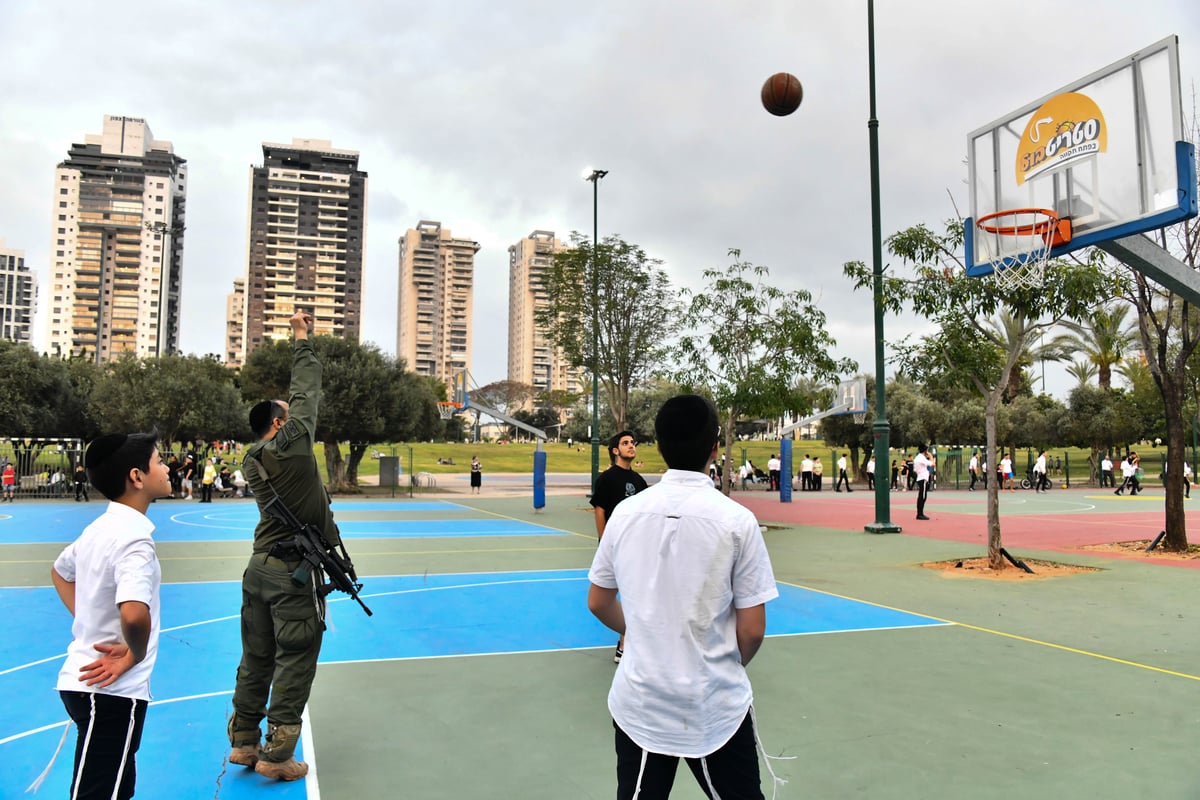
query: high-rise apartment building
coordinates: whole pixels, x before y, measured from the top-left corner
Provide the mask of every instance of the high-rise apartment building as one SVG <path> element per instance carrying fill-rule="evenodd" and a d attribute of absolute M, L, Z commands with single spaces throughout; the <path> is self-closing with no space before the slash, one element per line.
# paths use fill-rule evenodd
<path fill-rule="evenodd" d="M 457 372 L 470 369 L 473 296 L 474 256 L 481 246 L 475 241 L 453 237 L 450 230 L 443 229 L 440 222 L 422 220 L 399 240 L 398 326 L 396 356 L 405 360 L 408 369 L 419 374 L 437 377 L 451 384 Z"/>
<path fill-rule="evenodd" d="M 178 351 L 187 169 L 185 160 L 175 155 L 171 142 L 155 140 L 144 118 L 105 115 L 101 135 L 87 134 L 83 144 L 73 144 L 54 176 L 54 216 L 49 278 L 46 348 L 52 355 L 87 354 L 100 363 L 126 353 L 154 356 Z"/>
<path fill-rule="evenodd" d="M 567 363 L 560 350 L 553 345 L 544 329 L 536 325 L 535 313 L 548 302 L 541 280 L 552 265 L 554 254 L 566 249 L 553 232 L 536 230 L 509 248 L 509 271 L 508 359 L 507 380 L 531 385 L 541 391 L 557 391 L 584 392 L 582 370 L 573 368 Z"/>
<path fill-rule="evenodd" d="M 245 289 L 245 278 L 235 278 L 233 282 L 233 291 L 227 296 L 226 321 L 225 361 L 227 366 L 240 367 L 244 362 Z"/>
<path fill-rule="evenodd" d="M 36 273 L 31 272 L 26 265 L 23 251 L 6 247 L 4 239 L 0 239 L 0 339 L 27 344 L 31 344 L 31 330 L 37 302 L 37 284 Z"/>
<path fill-rule="evenodd" d="M 248 237 L 248 263 L 245 286 L 242 360 L 265 340 L 290 337 L 289 319 L 299 307 L 311 311 L 314 318 L 314 332 L 358 340 L 361 324 L 367 173 L 358 170 L 358 152 L 333 148 L 330 141 L 294 138 L 290 145 L 263 143 L 263 166 L 252 167 Z"/>

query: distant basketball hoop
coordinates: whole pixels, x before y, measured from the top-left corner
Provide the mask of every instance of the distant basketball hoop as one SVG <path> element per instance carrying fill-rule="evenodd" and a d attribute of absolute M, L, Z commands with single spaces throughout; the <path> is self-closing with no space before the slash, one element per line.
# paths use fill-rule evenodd
<path fill-rule="evenodd" d="M 457 403 L 438 401 L 437 404 L 440 417 L 444 420 L 447 420 L 454 416 L 460 409 Z"/>
<path fill-rule="evenodd" d="M 866 413 L 853 413 L 852 417 L 855 424 L 864 424 L 866 420 Z"/>
<path fill-rule="evenodd" d="M 1044 284 L 1044 271 L 1053 247 L 1069 242 L 1071 238 L 1070 220 L 1061 219 L 1053 210 L 1034 208 L 1020 208 L 997 211 L 980 217 L 976 223 L 983 248 L 992 258 L 992 279 L 1001 289 L 1038 288 Z"/>

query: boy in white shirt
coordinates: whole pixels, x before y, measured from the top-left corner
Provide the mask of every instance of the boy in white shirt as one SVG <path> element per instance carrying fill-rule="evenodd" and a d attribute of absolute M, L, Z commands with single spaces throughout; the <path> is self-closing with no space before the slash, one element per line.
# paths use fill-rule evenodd
<path fill-rule="evenodd" d="M 779 595 L 759 524 L 752 513 L 713 488 L 704 471 L 718 450 L 718 417 L 710 401 L 692 394 L 669 398 L 655 418 L 656 440 L 669 469 L 658 483 L 618 505 L 610 518 L 589 574 L 588 608 L 603 624 L 626 636 L 626 649 L 607 698 L 616 731 L 618 800 L 668 798 L 680 756 L 684 758 L 708 797 L 762 799 L 752 709 L 752 689 L 745 669 L 765 636 L 765 603 Z"/>
<path fill-rule="evenodd" d="M 99 437 L 88 448 L 85 459 L 87 476 L 92 485 L 111 501 L 103 514 L 57 557 L 50 574 L 61 600 L 73 616 L 72 641 L 56 684 L 65 707 L 78 729 L 71 797 L 102 797 L 123 800 L 134 796 L 135 761 L 150 696 L 149 681 L 156 658 L 159 629 L 159 592 L 161 573 L 146 509 L 154 499 L 171 496 L 169 472 L 156 447 L 156 433 L 115 434 Z"/>

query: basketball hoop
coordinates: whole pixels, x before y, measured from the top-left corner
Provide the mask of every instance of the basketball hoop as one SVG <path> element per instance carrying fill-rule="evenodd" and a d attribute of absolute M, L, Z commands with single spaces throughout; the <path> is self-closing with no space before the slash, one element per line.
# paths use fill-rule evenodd
<path fill-rule="evenodd" d="M 1071 241 L 1070 219 L 1061 219 L 1053 210 L 1034 208 L 1004 210 L 981 216 L 976 223 L 986 253 L 993 266 L 992 278 L 998 287 L 1005 290 L 1024 288 L 1040 288 L 1044 282 L 1044 269 L 1053 247 Z"/>
<path fill-rule="evenodd" d="M 450 419 L 459 409 L 456 403 L 439 401 L 437 403 L 439 414 L 441 419 L 446 420 Z"/>
<path fill-rule="evenodd" d="M 853 413 L 852 417 L 855 424 L 864 424 L 866 420 L 866 412 L 862 413 Z"/>

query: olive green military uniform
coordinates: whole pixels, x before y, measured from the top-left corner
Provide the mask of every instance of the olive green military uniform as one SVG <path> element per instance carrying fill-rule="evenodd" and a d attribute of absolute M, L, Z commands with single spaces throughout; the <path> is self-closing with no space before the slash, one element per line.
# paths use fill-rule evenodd
<path fill-rule="evenodd" d="M 273 438 L 251 444 L 246 452 L 244 475 L 259 505 L 261 518 L 255 529 L 252 555 L 243 576 L 241 622 L 243 654 L 237 673 L 229 731 L 232 746 L 258 745 L 261 719 L 268 718 L 268 733 L 261 755 L 267 760 L 282 762 L 292 758 L 300 732 L 301 718 L 314 678 L 323 635 L 324 601 L 316 592 L 314 576 L 299 586 L 290 577 L 301 561 L 288 545 L 294 532 L 262 511 L 262 506 L 278 495 L 301 522 L 318 526 L 331 546 L 341 542 L 313 452 L 323 369 L 308 339 L 296 340 L 289 397 L 289 417 Z"/>

